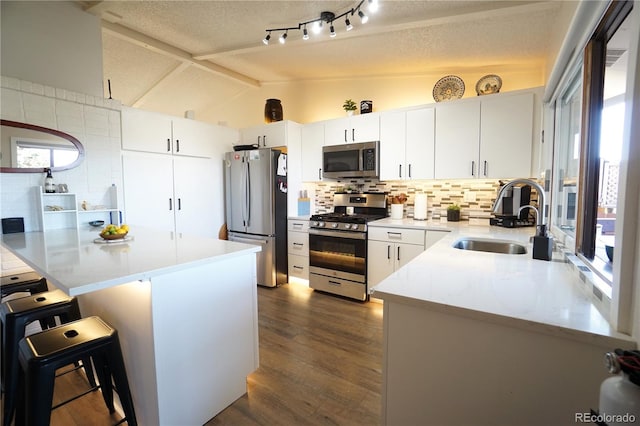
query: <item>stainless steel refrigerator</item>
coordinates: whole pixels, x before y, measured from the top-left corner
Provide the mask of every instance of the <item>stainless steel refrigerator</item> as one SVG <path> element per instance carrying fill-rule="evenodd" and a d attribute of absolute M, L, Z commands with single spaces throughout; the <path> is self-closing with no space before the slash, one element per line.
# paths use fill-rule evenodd
<path fill-rule="evenodd" d="M 273 287 L 287 282 L 288 267 L 287 260 L 287 192 L 286 155 L 279 150 L 267 148 L 229 152 L 225 154 L 226 218 L 229 240 L 260 245 L 263 250 L 257 254 L 257 285 Z"/>

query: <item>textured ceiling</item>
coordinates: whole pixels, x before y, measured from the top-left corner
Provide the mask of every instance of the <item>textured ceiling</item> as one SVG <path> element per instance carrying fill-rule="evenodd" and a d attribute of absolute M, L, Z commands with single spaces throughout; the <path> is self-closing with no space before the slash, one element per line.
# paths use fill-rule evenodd
<path fill-rule="evenodd" d="M 447 69 L 474 70 L 492 67 L 530 69 L 543 69 L 548 54 L 550 37 L 560 5 L 560 1 L 400 1 L 380 0 L 378 13 L 368 13 L 366 0 L 361 8 L 371 17 L 366 26 L 355 16 L 350 17 L 355 29 L 345 32 L 344 17 L 334 23 L 338 35 L 330 39 L 326 25 L 323 33 L 306 41 L 301 40 L 301 32 L 291 30 L 285 46 L 276 42 L 281 32 L 273 32 L 270 45 L 266 46 L 261 42 L 267 28 L 289 27 L 318 17 L 322 11 L 332 11 L 337 15 L 358 5 L 358 1 L 240 1 L 221 1 L 79 1 L 77 6 L 103 19 L 104 77 L 112 81 L 113 96 L 129 105 L 139 106 L 165 93 L 175 96 L 192 95 L 191 102 L 198 105 L 198 94 L 205 90 L 225 96 L 232 96 L 242 90 L 274 82 L 350 78 L 389 75 L 401 76 L 435 74 Z"/>

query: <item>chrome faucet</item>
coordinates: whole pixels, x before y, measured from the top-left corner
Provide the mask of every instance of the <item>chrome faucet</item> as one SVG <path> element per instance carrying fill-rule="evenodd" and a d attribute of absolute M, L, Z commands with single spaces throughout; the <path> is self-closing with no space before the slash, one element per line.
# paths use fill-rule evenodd
<path fill-rule="evenodd" d="M 543 187 L 534 180 L 523 178 L 518 178 L 510 181 L 503 185 L 499 191 L 495 202 L 492 208 L 492 213 L 496 214 L 500 207 L 506 190 L 517 184 L 524 184 L 533 186 L 536 190 L 538 195 L 538 201 L 539 209 L 535 209 L 535 207 L 528 205 L 520 207 L 519 213 L 523 208 L 532 207 L 536 212 L 537 236 L 546 236 L 546 227 L 544 218 L 544 214 L 539 213 L 544 211 L 545 201 L 545 195 Z"/>

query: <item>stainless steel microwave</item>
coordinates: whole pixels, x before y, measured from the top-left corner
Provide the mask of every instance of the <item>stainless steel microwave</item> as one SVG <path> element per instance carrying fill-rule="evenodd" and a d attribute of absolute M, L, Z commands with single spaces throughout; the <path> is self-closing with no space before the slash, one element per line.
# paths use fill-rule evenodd
<path fill-rule="evenodd" d="M 328 178 L 377 178 L 379 175 L 379 141 L 374 142 L 356 143 L 351 143 L 327 146 L 323 146 L 323 177 Z"/>

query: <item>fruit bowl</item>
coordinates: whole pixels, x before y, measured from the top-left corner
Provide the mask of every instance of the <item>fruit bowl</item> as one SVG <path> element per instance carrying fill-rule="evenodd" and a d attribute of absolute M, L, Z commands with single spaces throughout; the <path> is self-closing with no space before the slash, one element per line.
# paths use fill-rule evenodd
<path fill-rule="evenodd" d="M 128 233 L 118 234 L 112 234 L 100 233 L 100 237 L 106 240 L 114 240 L 121 239 L 125 238 Z"/>

